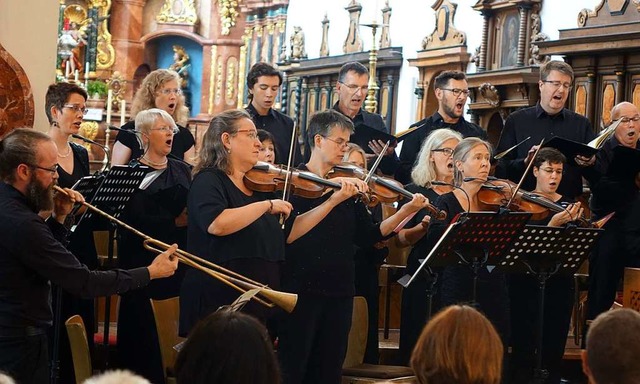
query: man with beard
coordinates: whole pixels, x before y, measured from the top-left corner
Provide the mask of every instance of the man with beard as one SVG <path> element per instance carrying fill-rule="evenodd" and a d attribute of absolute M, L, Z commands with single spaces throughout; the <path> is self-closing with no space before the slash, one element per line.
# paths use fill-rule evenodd
<path fill-rule="evenodd" d="M 423 142 L 432 131 L 442 128 L 449 128 L 460 133 L 464 137 L 478 137 L 486 141 L 488 137 L 486 132 L 479 126 L 465 120 L 463 116 L 465 106 L 469 93 L 466 75 L 459 71 L 444 71 L 434 79 L 434 91 L 439 104 L 437 112 L 427 118 L 413 124 L 410 128 L 419 127 L 417 131 L 408 136 L 404 141 L 400 155 L 400 165 L 394 177 L 403 184 L 411 183 L 411 172 Z"/>
<path fill-rule="evenodd" d="M 605 224 L 603 233 L 590 256 L 589 273 L 589 286 L 587 319 L 594 319 L 601 313 L 608 310 L 613 303 L 619 282 L 623 275 L 625 266 L 638 267 L 640 263 L 636 236 L 628 236 L 628 230 L 640 226 L 640 216 L 637 215 L 639 194 L 634 171 L 638 166 L 630 163 L 624 164 L 629 171 L 610 168 L 617 147 L 624 147 L 637 150 L 640 146 L 640 112 L 634 104 L 627 102 L 622 102 L 613 107 L 611 114 L 612 121 L 621 120 L 612 136 L 605 141 L 597 155 L 595 166 L 585 169 L 585 175 L 591 188 L 592 195 L 590 203 L 594 219 L 599 219 L 612 212 L 616 214 Z"/>
<path fill-rule="evenodd" d="M 48 352 L 46 330 L 52 323 L 51 295 L 50 288 L 52 282 L 73 294 L 85 297 L 107 296 L 146 286 L 151 279 L 171 276 L 177 267 L 177 259 L 169 257 L 176 249 L 175 245 L 160 255 L 147 267 L 129 270 L 91 271 L 68 252 L 62 243 L 67 233 L 63 224 L 75 201 L 83 201 L 82 195 L 67 188 L 67 194 L 61 193 L 54 194 L 54 186 L 58 178 L 57 167 L 58 150 L 52 139 L 45 134 L 31 129 L 21 128 L 13 131 L 5 136 L 0 143 L 0 210 L 3 214 L 3 219 L 0 223 L 0 371 L 5 371 L 21 383 L 47 383 L 49 378 L 48 363 Z M 42 211 L 53 211 L 50 215 L 45 215 Z M 45 220 L 39 214 L 49 217 Z"/>

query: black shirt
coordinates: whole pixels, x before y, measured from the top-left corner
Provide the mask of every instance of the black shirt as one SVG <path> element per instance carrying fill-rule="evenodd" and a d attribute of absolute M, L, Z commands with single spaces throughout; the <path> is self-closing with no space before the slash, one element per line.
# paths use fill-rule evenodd
<path fill-rule="evenodd" d="M 518 182 L 522 176 L 526 167 L 524 161 L 531 146 L 539 144 L 543 138 L 547 141 L 556 136 L 582 143 L 586 143 L 593 139 L 595 135 L 592 130 L 591 124 L 587 118 L 565 108 L 559 113 L 552 116 L 546 113 L 539 103 L 535 106 L 523 109 L 510 114 L 506 120 L 496 152 L 499 153 L 511 147 L 530 136 L 531 138 L 525 143 L 521 145 L 499 160 L 496 170 L 496 176 Z M 574 199 L 582 194 L 582 170 L 577 166 L 570 164 L 565 164 L 563 178 L 556 192 Z M 535 188 L 535 179 L 530 172 L 522 186 L 522 190 L 531 190 Z"/>
<path fill-rule="evenodd" d="M 437 112 L 427 118 L 415 123 L 410 126 L 410 128 L 420 126 L 416 131 L 411 133 L 403 142 L 399 160 L 400 164 L 395 176 L 397 180 L 404 184 L 411 183 L 411 171 L 414 166 L 419 152 L 426 137 L 434 130 L 444 128 L 449 128 L 460 133 L 464 138 L 469 137 L 478 137 L 484 140 L 488 138 L 487 134 L 482 128 L 475 124 L 468 122 L 461 117 L 455 124 L 446 123 L 438 112 Z"/>
<path fill-rule="evenodd" d="M 184 160 L 184 154 L 195 145 L 195 139 L 189 130 L 181 125 L 177 125 L 179 133 L 174 135 L 172 145 L 171 154 L 180 160 Z M 137 138 L 137 134 L 118 131 L 115 141 L 123 144 L 131 150 L 131 155 L 130 160 L 139 159 L 144 154 L 142 147 Z M 135 131 L 135 121 L 129 121 L 120 128 L 130 131 Z"/>
<path fill-rule="evenodd" d="M 368 154 L 373 154 L 374 152 L 369 148 L 368 143 L 357 142 L 355 134 L 359 127 L 365 126 L 382 132 L 389 133 L 389 129 L 387 128 L 381 115 L 369 112 L 361 108 L 356 115 L 351 119 L 348 115 L 354 126 L 354 130 L 351 135 L 350 141 L 357 144 Z M 395 152 L 388 156 L 384 156 L 381 161 L 378 168 L 384 175 L 393 175 L 395 172 L 398 165 L 398 159 Z M 337 102 L 333 105 L 333 109 L 343 114 L 344 114 L 339 108 L 339 103 Z"/>
<path fill-rule="evenodd" d="M 286 247 L 286 261 L 283 271 L 283 289 L 290 292 L 301 293 L 312 293 L 335 297 L 346 297 L 353 296 L 355 292 L 354 281 L 354 263 L 355 245 L 362 247 L 370 246 L 383 239 L 379 226 L 373 223 L 364 205 L 350 198 L 333 208 L 326 217 L 307 233 Z M 293 206 L 293 213 L 299 215 L 311 210 L 325 202 L 334 192 L 330 192 L 316 199 L 310 199 L 293 196 L 290 201 Z M 303 164 L 300 170 L 308 170 Z"/>
<path fill-rule="evenodd" d="M 147 268 L 139 268 L 130 270 L 90 271 L 75 258 L 58 240 L 66 237 L 66 230 L 55 220 L 45 221 L 27 205 L 25 196 L 9 184 L 0 182 L 0 210 L 3 214 L 3 218 L 0 222 L 0 328 L 14 328 L 32 326 L 41 327 L 50 326 L 52 322 L 51 296 L 50 281 L 73 294 L 85 297 L 107 296 L 148 285 L 149 275 Z"/>
<path fill-rule="evenodd" d="M 262 129 L 268 131 L 274 136 L 275 142 L 275 164 L 287 164 L 294 125 L 293 120 L 288 116 L 280 112 L 270 108 L 266 116 L 260 115 L 251 103 L 246 107 L 246 111 L 250 114 L 257 129 Z M 302 158 L 301 150 L 296 137 L 292 162 L 294 166 L 302 162 Z"/>
<path fill-rule="evenodd" d="M 210 225 L 225 209 L 242 207 L 249 204 L 275 198 L 274 194 L 270 193 L 255 192 L 250 196 L 243 193 L 223 171 L 211 168 L 205 168 L 195 176 L 189 193 L 187 206 L 188 214 L 188 251 L 215 263 L 221 263 L 236 259 L 258 258 L 263 260 L 276 262 L 284 260 L 284 234 L 279 223 L 279 216 L 266 213 L 249 225 L 234 233 L 223 236 L 216 236 L 209 233 L 208 229 Z"/>

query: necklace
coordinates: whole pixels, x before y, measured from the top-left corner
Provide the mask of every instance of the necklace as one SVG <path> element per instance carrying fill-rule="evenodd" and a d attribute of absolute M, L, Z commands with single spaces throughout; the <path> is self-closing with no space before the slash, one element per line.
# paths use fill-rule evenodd
<path fill-rule="evenodd" d="M 158 163 L 152 161 L 145 156 L 141 157 L 150 165 L 155 167 L 159 167 L 164 166 L 168 163 L 168 158 L 165 157 L 164 161 Z"/>
<path fill-rule="evenodd" d="M 68 144 L 67 143 L 68 150 L 66 154 L 64 155 L 60 154 L 59 150 L 58 153 L 58 157 L 62 158 L 66 158 L 71 154 L 72 150 L 70 145 Z"/>

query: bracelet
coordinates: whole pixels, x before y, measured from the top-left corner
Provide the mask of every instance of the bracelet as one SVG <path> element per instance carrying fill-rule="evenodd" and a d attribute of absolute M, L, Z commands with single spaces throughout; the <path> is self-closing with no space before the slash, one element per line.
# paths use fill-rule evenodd
<path fill-rule="evenodd" d="M 269 200 L 270 206 L 268 212 L 270 214 L 272 213 L 273 209 L 273 204 L 272 200 Z"/>

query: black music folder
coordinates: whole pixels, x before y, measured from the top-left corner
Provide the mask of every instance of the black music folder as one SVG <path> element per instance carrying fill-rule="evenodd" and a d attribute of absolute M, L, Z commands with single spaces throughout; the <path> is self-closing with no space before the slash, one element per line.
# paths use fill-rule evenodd
<path fill-rule="evenodd" d="M 595 155 L 598 151 L 598 149 L 591 147 L 586 144 L 581 143 L 560 137 L 556 136 L 542 144 L 542 147 L 549 147 L 557 149 L 567 157 L 567 161 L 574 164 L 574 158 L 578 155 L 589 157 Z"/>
<path fill-rule="evenodd" d="M 613 157 L 607 170 L 607 175 L 612 178 L 617 179 L 633 178 L 633 177 L 640 172 L 640 150 L 635 149 L 619 145 L 613 149 Z"/>

